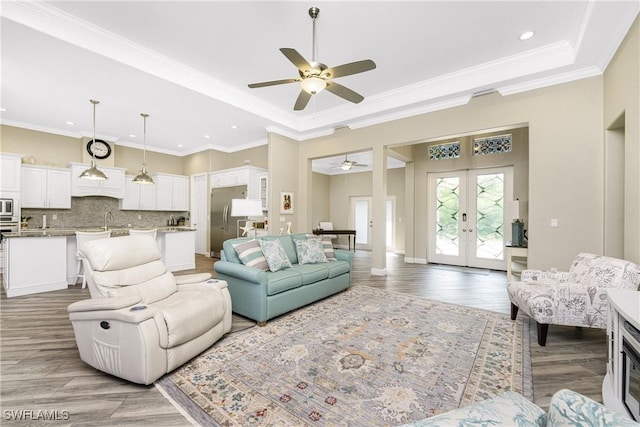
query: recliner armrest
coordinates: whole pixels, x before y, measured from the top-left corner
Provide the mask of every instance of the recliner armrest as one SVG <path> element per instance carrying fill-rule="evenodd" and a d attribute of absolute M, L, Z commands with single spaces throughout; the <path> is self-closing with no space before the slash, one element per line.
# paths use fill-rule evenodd
<path fill-rule="evenodd" d="M 106 297 L 83 300 L 75 302 L 68 306 L 68 313 L 75 312 L 97 311 L 106 310 L 116 310 L 133 306 L 141 301 L 141 297 L 134 295 L 130 296 L 122 297 Z"/>
<path fill-rule="evenodd" d="M 213 277 L 210 273 L 196 273 L 194 274 L 190 274 L 184 275 L 174 276 L 176 280 L 177 285 L 205 282 Z"/>

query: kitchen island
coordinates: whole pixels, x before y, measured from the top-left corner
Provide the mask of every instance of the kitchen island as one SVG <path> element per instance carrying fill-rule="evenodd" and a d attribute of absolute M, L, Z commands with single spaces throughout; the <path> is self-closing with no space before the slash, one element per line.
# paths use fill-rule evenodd
<path fill-rule="evenodd" d="M 78 263 L 77 257 L 76 231 L 103 231 L 102 227 L 95 228 L 35 229 L 23 229 L 14 233 L 3 233 L 3 244 L 4 254 L 3 283 L 7 297 L 11 297 L 64 289 L 75 284 Z M 188 227 L 157 227 L 158 232 L 156 237 L 163 261 L 169 271 L 177 271 L 195 268 L 195 230 Z M 110 237 L 115 238 L 129 234 L 129 228 L 109 228 L 112 232 Z"/>

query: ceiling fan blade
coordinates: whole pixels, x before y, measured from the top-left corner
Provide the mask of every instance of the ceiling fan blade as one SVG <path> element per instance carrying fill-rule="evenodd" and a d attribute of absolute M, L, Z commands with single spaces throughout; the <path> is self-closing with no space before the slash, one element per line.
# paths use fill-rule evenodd
<path fill-rule="evenodd" d="M 337 66 L 330 68 L 326 71 L 330 76 L 332 78 L 336 78 L 350 75 L 364 72 L 372 70 L 376 68 L 376 64 L 371 60 L 362 60 Z"/>
<path fill-rule="evenodd" d="M 346 87 L 332 81 L 328 81 L 326 86 L 326 90 L 342 98 L 354 103 L 360 103 L 364 98 L 363 96 L 352 90 Z"/>
<path fill-rule="evenodd" d="M 310 70 L 313 68 L 306 59 L 293 48 L 280 48 L 280 51 L 300 70 Z"/>
<path fill-rule="evenodd" d="M 303 110 L 307 105 L 312 95 L 303 90 L 301 90 L 299 95 L 294 106 L 294 110 L 299 111 L 299 110 Z"/>
<path fill-rule="evenodd" d="M 291 83 L 296 82 L 298 82 L 302 79 L 296 78 L 292 78 L 290 79 L 286 79 L 271 81 L 256 83 L 248 84 L 249 89 L 250 88 L 257 88 L 276 85 Z"/>

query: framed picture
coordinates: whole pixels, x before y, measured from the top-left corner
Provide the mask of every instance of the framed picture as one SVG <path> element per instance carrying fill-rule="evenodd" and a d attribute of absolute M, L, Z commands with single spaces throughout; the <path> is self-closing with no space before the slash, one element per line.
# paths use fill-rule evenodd
<path fill-rule="evenodd" d="M 280 192 L 280 214 L 294 214 L 294 196 L 293 192 Z"/>

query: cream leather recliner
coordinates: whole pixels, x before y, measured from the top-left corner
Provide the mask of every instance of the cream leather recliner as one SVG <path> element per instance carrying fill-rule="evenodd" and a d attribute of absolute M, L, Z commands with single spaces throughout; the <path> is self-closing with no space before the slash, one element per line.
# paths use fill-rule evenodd
<path fill-rule="evenodd" d="M 68 308 L 81 358 L 85 362 L 97 369 L 135 383 L 150 384 L 158 378 L 183 364 L 209 347 L 231 329 L 231 300 L 226 283 L 213 280 L 208 273 L 174 277 L 165 267 L 155 240 L 148 236 L 125 236 L 116 238 L 95 240 L 86 243 L 80 251 L 92 299 L 74 302 Z"/>

